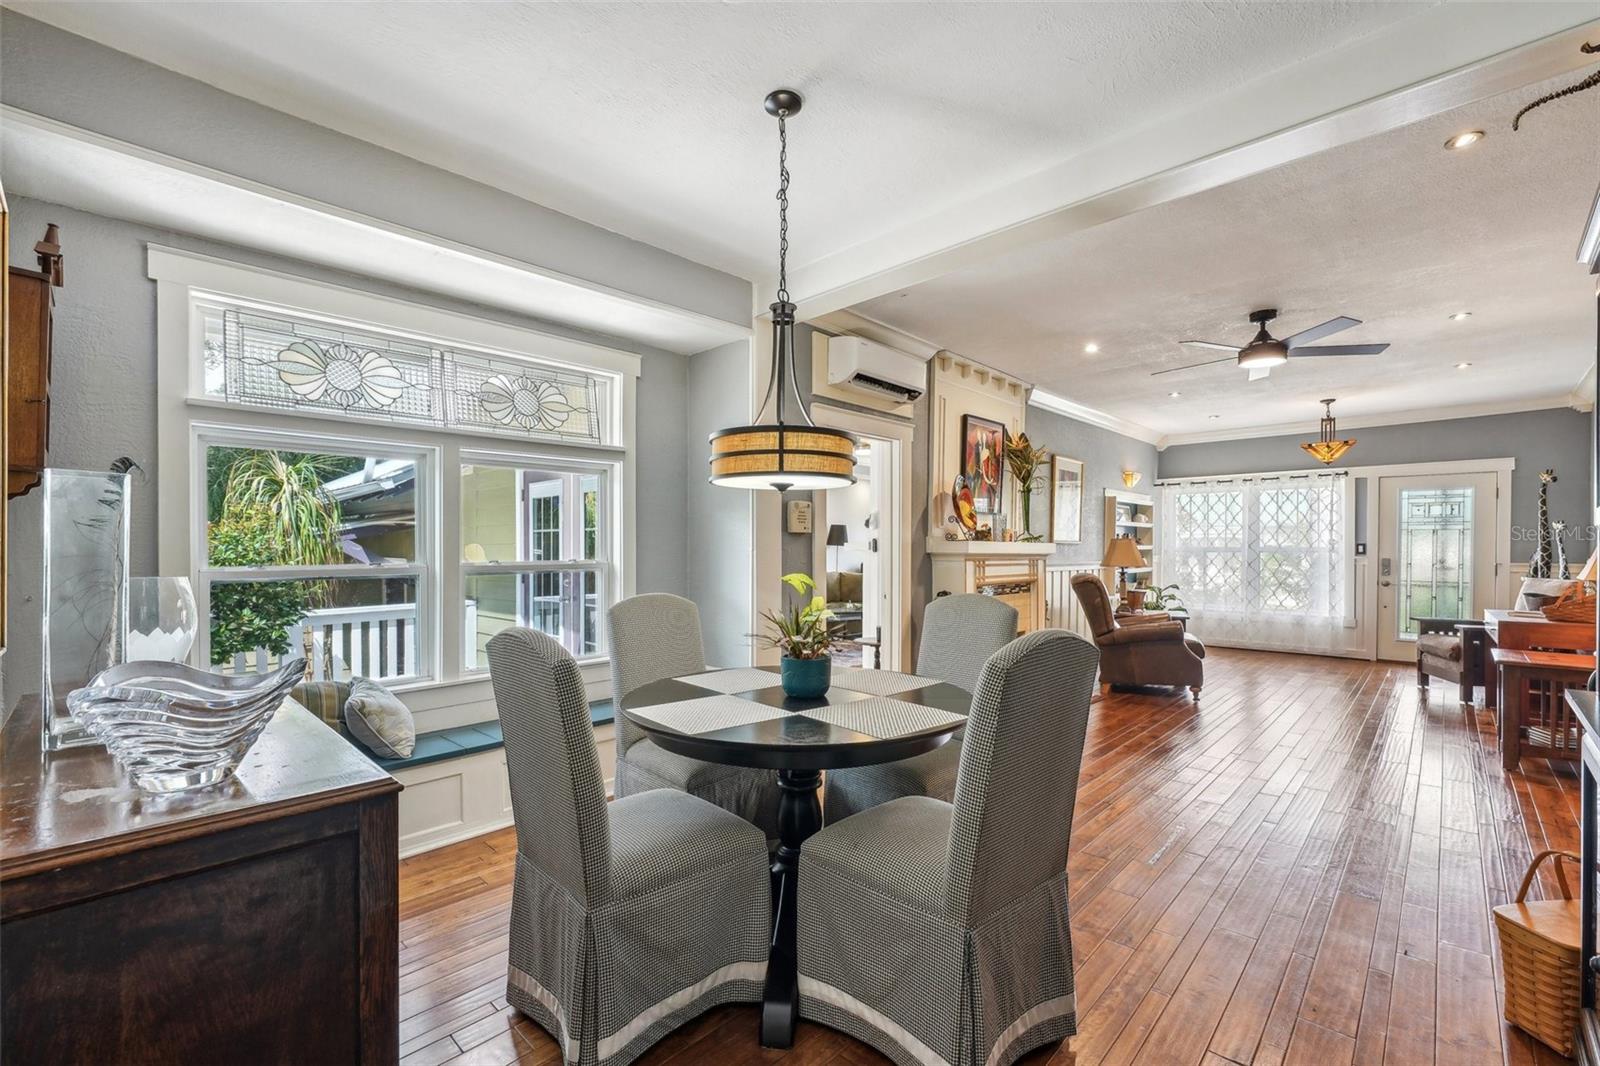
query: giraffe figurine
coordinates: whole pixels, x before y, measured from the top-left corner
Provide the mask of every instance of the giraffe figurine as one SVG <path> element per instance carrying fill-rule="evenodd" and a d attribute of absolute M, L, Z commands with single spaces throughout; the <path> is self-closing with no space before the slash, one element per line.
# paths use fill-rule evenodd
<path fill-rule="evenodd" d="M 1550 484 L 1558 480 L 1553 468 L 1540 472 L 1540 488 L 1538 510 L 1537 541 L 1535 551 L 1527 572 L 1528 578 L 1547 578 L 1555 576 L 1555 563 L 1556 551 L 1554 547 L 1548 505 L 1548 492 Z"/>
<path fill-rule="evenodd" d="M 1570 575 L 1564 540 L 1566 533 L 1567 523 L 1559 519 L 1551 523 L 1553 560 L 1552 565 L 1552 577 L 1565 580 L 1570 579 Z"/>

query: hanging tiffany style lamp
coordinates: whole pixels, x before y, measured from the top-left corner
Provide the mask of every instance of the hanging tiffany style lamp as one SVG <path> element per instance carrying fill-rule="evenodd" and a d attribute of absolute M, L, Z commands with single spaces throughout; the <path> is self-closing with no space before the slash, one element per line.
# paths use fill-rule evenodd
<path fill-rule="evenodd" d="M 1340 458 L 1357 443 L 1355 439 L 1347 439 L 1341 440 L 1336 438 L 1337 429 L 1334 417 L 1331 412 L 1332 399 L 1324 399 L 1325 414 L 1320 421 L 1319 440 L 1312 442 L 1303 442 L 1300 447 L 1326 466 L 1330 465 Z"/>
<path fill-rule="evenodd" d="M 794 373 L 794 327 L 796 306 L 789 299 L 786 282 L 788 188 L 786 120 L 800 110 L 803 98 L 793 90 L 779 89 L 766 96 L 765 109 L 777 118 L 780 144 L 778 201 L 779 205 L 779 269 L 776 301 L 770 305 L 772 324 L 772 367 L 767 390 L 754 424 L 720 430 L 710 436 L 710 482 L 719 486 L 784 491 L 790 489 L 821 490 L 854 484 L 855 438 L 847 432 L 815 426 L 800 396 Z M 801 423 L 784 422 L 784 392 L 790 392 Z M 774 421 L 766 424 L 761 420 L 771 405 Z"/>

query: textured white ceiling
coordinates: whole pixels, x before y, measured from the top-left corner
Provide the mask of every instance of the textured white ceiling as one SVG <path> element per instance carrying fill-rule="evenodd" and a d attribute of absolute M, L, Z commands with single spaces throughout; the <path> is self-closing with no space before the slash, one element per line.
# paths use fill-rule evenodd
<path fill-rule="evenodd" d="M 1052 392 L 1169 435 L 1238 429 L 1317 418 L 1319 397 L 1338 397 L 1336 413 L 1352 417 L 1466 404 L 1507 403 L 1563 395 L 1576 386 L 1595 359 L 1595 281 L 1575 261 L 1575 250 L 1600 178 L 1600 91 L 1569 97 L 1528 114 L 1518 134 L 1508 128 L 1513 113 L 1532 98 L 1577 79 L 1567 76 L 1434 118 L 962 270 L 856 307 L 855 311 L 1025 378 Z M 1281 337 L 1344 313 L 1364 322 L 1321 343 L 1391 342 L 1380 356 L 1294 360 L 1257 383 L 1228 363 L 1151 378 L 1150 372 L 1224 355 L 1179 346 L 1185 337 L 1244 344 L 1254 331 L 1245 316 L 1258 306 L 1281 309 L 1272 331 Z M 1445 138 L 1468 127 L 1488 130 L 1487 140 L 1463 151 L 1443 151 Z M 1473 313 L 1463 323 L 1448 320 L 1459 309 Z"/>
<path fill-rule="evenodd" d="M 797 266 L 898 228 L 1278 69 L 1391 27 L 1432 4 L 1359 2 L 767 4 L 321 3 L 86 3 L 52 0 L 8 4 L 17 10 L 245 97 L 480 180 L 686 256 L 754 279 L 769 275 L 774 250 L 775 125 L 759 106 L 767 90 L 787 83 L 807 94 L 806 111 L 792 124 L 793 258 Z"/>

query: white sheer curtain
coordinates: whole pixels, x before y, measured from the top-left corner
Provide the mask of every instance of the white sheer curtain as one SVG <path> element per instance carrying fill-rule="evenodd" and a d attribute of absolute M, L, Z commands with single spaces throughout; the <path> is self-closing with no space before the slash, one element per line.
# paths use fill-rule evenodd
<path fill-rule="evenodd" d="M 1159 523 L 1161 584 L 1178 583 L 1181 598 L 1191 614 L 1190 631 L 1204 639 L 1232 645 L 1300 651 L 1343 651 L 1354 623 L 1346 532 L 1351 505 L 1351 480 L 1341 472 L 1303 474 L 1239 476 L 1162 484 Z"/>

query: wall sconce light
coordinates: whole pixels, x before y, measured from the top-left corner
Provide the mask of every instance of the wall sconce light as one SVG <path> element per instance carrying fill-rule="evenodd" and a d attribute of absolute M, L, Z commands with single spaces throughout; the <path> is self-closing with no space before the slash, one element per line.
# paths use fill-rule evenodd
<path fill-rule="evenodd" d="M 1121 476 L 1125 487 L 1130 488 L 1136 487 L 1142 478 L 1142 472 L 1135 470 L 1130 470 L 1126 469 L 1121 472 Z"/>

